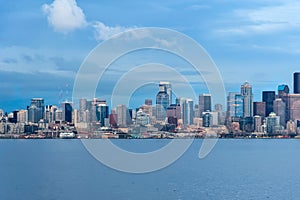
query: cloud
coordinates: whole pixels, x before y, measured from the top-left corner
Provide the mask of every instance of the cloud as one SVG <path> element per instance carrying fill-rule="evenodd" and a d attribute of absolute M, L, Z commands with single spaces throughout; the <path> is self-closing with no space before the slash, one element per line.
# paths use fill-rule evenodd
<path fill-rule="evenodd" d="M 0 50 L 0 73 L 7 72 L 12 72 L 22 74 L 31 74 L 31 75 L 44 73 L 66 78 L 74 77 L 76 72 L 74 67 L 67 67 L 70 66 L 75 62 L 71 59 L 67 59 L 59 57 L 58 55 L 54 57 L 49 57 L 47 53 L 43 52 L 43 50 L 32 49 L 30 48 L 18 46 L 13 46 L 9 47 L 5 47 Z"/>
<path fill-rule="evenodd" d="M 82 10 L 77 4 L 75 0 L 54 0 L 52 4 L 44 4 L 42 7 L 43 12 L 47 15 L 48 23 L 53 27 L 55 31 L 65 33 L 67 33 L 76 29 L 82 28 L 86 26 L 87 24 L 86 19 L 85 21 L 85 16 Z"/>
<path fill-rule="evenodd" d="M 254 9 L 244 9 L 234 10 L 231 17 L 233 18 L 232 20 L 235 24 L 222 29 L 217 30 L 217 33 L 224 35 L 243 35 L 262 34 L 266 34 L 286 31 L 298 29 L 300 28 L 300 17 L 298 13 L 300 13 L 300 2 L 282 2 L 280 5 L 266 6 Z"/>
<path fill-rule="evenodd" d="M 103 40 L 107 40 L 108 39 L 114 35 L 124 31 L 130 30 L 134 28 L 135 27 L 128 27 L 116 26 L 114 27 L 105 25 L 103 22 L 100 22 L 98 21 L 93 23 L 93 26 L 95 30 L 95 39 L 99 41 Z"/>

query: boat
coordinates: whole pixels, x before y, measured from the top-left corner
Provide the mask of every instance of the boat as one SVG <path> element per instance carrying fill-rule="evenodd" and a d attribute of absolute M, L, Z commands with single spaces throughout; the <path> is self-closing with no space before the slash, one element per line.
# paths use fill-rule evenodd
<path fill-rule="evenodd" d="M 75 137 L 75 133 L 71 132 L 63 132 L 59 134 L 59 138 L 66 139 L 76 138 Z"/>

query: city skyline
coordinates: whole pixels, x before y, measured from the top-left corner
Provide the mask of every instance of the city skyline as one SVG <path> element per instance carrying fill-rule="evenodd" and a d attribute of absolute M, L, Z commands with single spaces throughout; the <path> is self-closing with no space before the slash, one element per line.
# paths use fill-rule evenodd
<path fill-rule="evenodd" d="M 298 10 L 300 6 L 298 1 L 256 1 L 239 3 L 232 1 L 221 2 L 217 1 L 204 2 L 188 1 L 159 1 L 143 2 L 133 1 L 125 3 L 115 2 L 104 2 L 100 4 L 90 1 L 73 0 L 37 1 L 28 0 L 23 5 L 16 1 L 8 1 L 0 7 L 0 24 L 4 27 L 0 34 L 1 45 L 0 62 L 0 77 L 2 81 L 1 87 L 0 106 L 11 110 L 26 106 L 30 98 L 34 96 L 40 96 L 48 100 L 50 104 L 58 104 L 61 91 L 65 91 L 68 83 L 68 90 L 71 95 L 73 81 L 81 63 L 88 54 L 97 44 L 115 33 L 137 27 L 161 27 L 173 29 L 181 32 L 196 40 L 205 48 L 215 62 L 224 80 L 226 91 L 238 91 L 240 83 L 247 81 L 253 85 L 254 101 L 260 100 L 261 90 L 276 90 L 275 84 L 287 84 L 292 90 L 292 79 L 290 75 L 300 67 L 298 44 L 299 39 Z M 193 80 L 196 93 L 207 93 L 202 80 Z M 65 6 L 76 14 L 72 15 L 68 12 L 61 13 L 59 8 Z M 172 65 L 178 68 L 184 68 L 182 63 L 173 61 Z M 102 91 L 96 96 L 107 96 L 106 92 Z M 190 79 L 193 79 L 193 74 L 186 72 Z M 152 93 L 154 86 L 145 91 Z M 141 54 L 138 58 L 143 60 L 146 56 Z M 126 59 L 117 64 L 127 63 Z M 164 59 L 171 60 L 167 55 Z M 151 61 L 151 56 L 145 60 Z M 169 20 L 170 17 L 177 20 Z M 109 81 L 104 84 L 110 85 Z"/>

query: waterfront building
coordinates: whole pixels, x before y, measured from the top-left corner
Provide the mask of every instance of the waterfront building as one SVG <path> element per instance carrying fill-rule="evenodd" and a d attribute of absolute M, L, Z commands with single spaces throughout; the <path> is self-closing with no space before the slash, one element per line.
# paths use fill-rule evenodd
<path fill-rule="evenodd" d="M 258 115 L 255 115 L 254 118 L 254 131 L 257 132 L 262 132 L 262 117 Z"/>
<path fill-rule="evenodd" d="M 274 112 L 273 105 L 273 103 L 275 99 L 275 91 L 263 91 L 262 94 L 262 101 L 266 103 L 266 116 L 270 116 L 268 115 L 272 112 Z"/>
<path fill-rule="evenodd" d="M 275 134 L 277 130 L 280 130 L 280 117 L 278 116 L 273 112 L 271 112 L 267 118 L 266 116 L 266 130 L 268 134 Z"/>
<path fill-rule="evenodd" d="M 204 112 L 208 112 L 212 110 L 211 99 L 211 94 L 200 94 L 199 97 L 199 105 L 198 103 L 199 109 L 200 117 L 202 117 L 202 113 Z"/>
<path fill-rule="evenodd" d="M 252 87 L 247 81 L 242 85 L 241 86 L 241 94 L 243 97 L 243 117 L 252 117 L 253 115 L 253 98 Z"/>

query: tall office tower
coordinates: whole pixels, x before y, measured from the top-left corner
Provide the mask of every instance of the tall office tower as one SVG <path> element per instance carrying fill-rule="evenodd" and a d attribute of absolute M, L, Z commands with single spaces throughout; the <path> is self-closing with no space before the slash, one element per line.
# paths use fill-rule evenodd
<path fill-rule="evenodd" d="M 156 97 L 156 119 L 161 121 L 165 120 L 166 116 L 166 112 L 167 108 L 170 104 L 168 103 L 170 102 L 169 95 L 168 95 L 166 86 L 163 84 L 159 84 L 159 91 Z"/>
<path fill-rule="evenodd" d="M 247 82 L 246 82 L 242 85 L 241 86 L 241 94 L 243 97 L 244 104 L 243 113 L 243 117 L 252 117 L 253 115 L 253 99 L 252 86 Z"/>
<path fill-rule="evenodd" d="M 186 118 L 185 116 L 186 112 L 185 111 L 186 107 L 186 103 L 184 102 L 186 102 L 186 98 L 178 97 L 180 98 L 176 98 L 176 104 L 180 105 L 180 114 L 181 118 L 179 119 L 181 119 L 183 124 L 184 124 L 184 119 Z"/>
<path fill-rule="evenodd" d="M 266 116 L 269 116 L 270 113 L 273 112 L 273 102 L 275 99 L 275 91 L 263 91 L 262 96 L 263 103 L 264 101 L 266 104 Z"/>
<path fill-rule="evenodd" d="M 82 112 L 87 110 L 87 99 L 83 98 L 82 97 L 79 101 L 79 111 Z"/>
<path fill-rule="evenodd" d="M 275 134 L 276 130 L 279 130 L 280 128 L 280 117 L 278 116 L 273 112 L 272 111 L 266 119 L 266 125 L 267 133 L 271 134 Z"/>
<path fill-rule="evenodd" d="M 117 105 L 116 109 L 117 119 L 117 123 L 119 127 L 127 127 L 127 122 L 130 120 L 128 120 L 130 117 L 128 108 L 124 105 Z"/>
<path fill-rule="evenodd" d="M 295 121 L 293 120 L 299 120 L 300 118 L 300 94 L 289 94 L 288 97 L 288 106 L 289 120 Z"/>
<path fill-rule="evenodd" d="M 170 83 L 168 82 L 160 82 L 159 85 L 160 91 L 165 91 L 168 95 L 168 103 L 167 107 L 168 106 L 172 104 L 172 88 Z"/>
<path fill-rule="evenodd" d="M 227 118 L 234 117 L 243 117 L 244 115 L 244 103 L 243 96 L 241 94 L 237 93 L 229 92 L 229 93 L 227 97 Z"/>
<path fill-rule="evenodd" d="M 35 98 L 31 99 L 31 104 L 29 108 L 28 109 L 28 121 L 31 122 L 36 123 L 40 121 L 40 120 L 44 118 L 44 112 L 45 108 L 44 103 L 44 99 L 42 98 Z"/>
<path fill-rule="evenodd" d="M 202 113 L 205 112 L 210 111 L 212 110 L 211 106 L 212 108 L 211 101 L 211 94 L 200 94 L 199 97 L 199 109 L 200 117 L 202 117 Z"/>
<path fill-rule="evenodd" d="M 294 75 L 294 94 L 300 94 L 300 72 L 295 72 Z"/>
<path fill-rule="evenodd" d="M 288 101 L 289 89 L 288 85 L 282 84 L 283 85 L 279 85 L 278 88 L 278 98 L 282 99 L 285 104 L 285 109 L 286 107 L 285 114 L 285 120 L 288 121 L 289 119 L 288 105 Z"/>
<path fill-rule="evenodd" d="M 278 98 L 274 100 L 273 105 L 274 113 L 278 116 L 280 117 L 280 125 L 284 127 L 286 126 L 286 105 L 284 101 L 280 98 Z"/>
<path fill-rule="evenodd" d="M 263 118 L 266 116 L 266 103 L 264 102 L 254 102 L 253 105 L 253 114 L 254 116 L 257 115 Z"/>
<path fill-rule="evenodd" d="M 108 123 L 104 123 L 107 121 L 108 122 L 109 113 L 109 109 L 107 105 L 103 103 L 96 105 L 96 113 L 97 121 L 100 122 L 101 127 L 102 126 L 108 126 Z"/>
<path fill-rule="evenodd" d="M 184 112 L 184 116 L 183 123 L 187 125 L 189 125 L 193 124 L 194 116 L 193 107 L 194 109 L 194 103 L 192 99 L 186 99 L 185 104 Z"/>
<path fill-rule="evenodd" d="M 150 106 L 152 106 L 152 99 L 145 99 L 145 105 Z"/>
<path fill-rule="evenodd" d="M 72 123 L 73 106 L 74 105 L 70 102 L 66 102 L 68 101 L 61 103 L 62 113 L 62 121 L 63 121 L 67 122 Z"/>
<path fill-rule="evenodd" d="M 105 99 L 93 98 L 91 102 L 90 100 L 87 105 L 88 111 L 89 109 L 90 117 L 89 115 L 90 122 L 95 122 L 99 121 L 97 119 L 96 113 L 97 109 L 97 105 L 100 104 L 106 104 L 106 100 Z"/>

